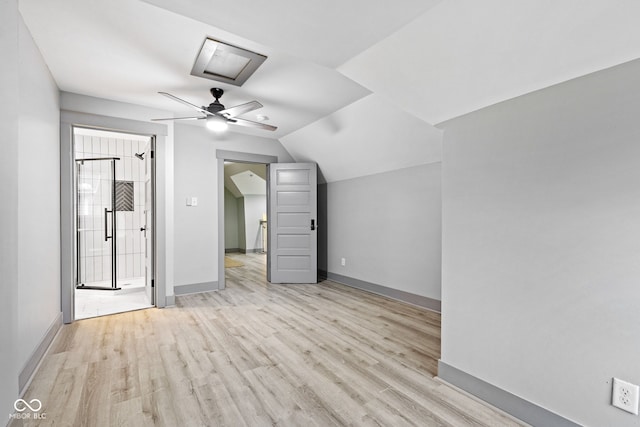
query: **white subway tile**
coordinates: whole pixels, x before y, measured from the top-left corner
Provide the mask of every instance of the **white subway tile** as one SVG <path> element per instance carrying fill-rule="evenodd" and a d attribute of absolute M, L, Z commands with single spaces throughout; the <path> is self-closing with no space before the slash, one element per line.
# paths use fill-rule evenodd
<path fill-rule="evenodd" d="M 100 143 L 101 149 L 100 151 L 101 155 L 106 156 L 104 157 L 108 156 L 109 152 L 109 145 L 108 138 L 102 137 L 100 139 Z"/>
<path fill-rule="evenodd" d="M 116 164 L 116 180 L 124 180 L 124 161 L 122 158 L 121 160 L 117 160 L 115 164 Z"/>
<path fill-rule="evenodd" d="M 118 255 L 125 255 L 126 253 L 126 244 L 125 231 L 123 230 L 118 230 L 116 240 L 116 250 Z"/>
<path fill-rule="evenodd" d="M 84 137 L 81 135 L 74 135 L 73 142 L 74 140 L 74 152 L 76 153 L 76 157 L 77 157 L 77 153 L 81 153 L 84 152 Z"/>
<path fill-rule="evenodd" d="M 139 277 L 141 276 L 140 259 L 140 255 L 138 254 L 134 254 L 133 257 L 134 260 L 133 265 L 133 276 L 135 277 Z"/>
<path fill-rule="evenodd" d="M 85 253 L 87 257 L 91 257 L 93 254 L 93 231 L 87 231 L 85 234 Z"/>
<path fill-rule="evenodd" d="M 95 157 L 100 157 L 101 150 L 101 146 L 100 137 L 92 136 L 90 138 L 92 142 L 92 152 Z"/>
<path fill-rule="evenodd" d="M 131 255 L 128 255 L 126 259 L 126 277 L 129 278 L 133 277 L 133 259 L 130 258 L 132 258 Z"/>
<path fill-rule="evenodd" d="M 126 254 L 130 254 L 133 253 L 133 234 L 132 230 L 128 230 L 125 237 L 126 241 Z"/>
<path fill-rule="evenodd" d="M 132 175 L 132 159 L 128 157 L 124 159 L 125 164 L 124 175 L 124 180 L 128 181 L 132 181 L 133 180 Z"/>
<path fill-rule="evenodd" d="M 134 181 L 139 181 L 139 170 L 141 161 L 135 157 L 133 159 L 132 157 L 132 162 L 131 167 L 132 165 L 131 174 L 131 180 Z"/>
<path fill-rule="evenodd" d="M 109 145 L 109 156 L 111 157 L 115 157 L 117 153 L 117 148 L 116 139 L 114 138 L 110 138 L 108 139 Z"/>
<path fill-rule="evenodd" d="M 109 256 L 103 256 L 102 259 L 102 280 L 106 281 L 111 280 L 111 259 L 113 259 Z"/>
<path fill-rule="evenodd" d="M 132 152 L 132 145 L 130 140 L 125 140 L 124 143 L 124 152 L 125 156 L 131 157 L 133 155 Z"/>
<path fill-rule="evenodd" d="M 140 215 L 135 211 L 134 210 L 131 214 L 133 223 L 131 226 L 131 227 L 134 231 L 139 230 L 140 230 Z"/>
<path fill-rule="evenodd" d="M 85 284 L 90 283 L 95 281 L 94 274 L 94 257 L 88 256 L 90 257 L 86 257 L 85 270 Z"/>
<path fill-rule="evenodd" d="M 117 228 L 118 232 L 119 232 L 126 229 L 125 219 L 124 214 L 125 213 L 121 211 L 117 211 L 116 214 Z"/>
<path fill-rule="evenodd" d="M 123 279 L 126 275 L 126 256 L 124 255 L 118 255 L 117 260 L 118 258 L 117 271 L 117 278 L 119 279 Z"/>
<path fill-rule="evenodd" d="M 91 255 L 94 256 L 102 256 L 103 252 L 104 244 L 106 243 L 104 240 L 104 230 L 97 230 L 93 231 L 93 250 L 91 251 Z"/>
<path fill-rule="evenodd" d="M 101 281 L 103 280 L 102 275 L 102 266 L 103 266 L 102 262 L 102 258 L 101 256 L 97 256 L 95 257 L 94 258 L 94 281 Z"/>
<path fill-rule="evenodd" d="M 140 253 L 141 251 L 141 239 L 143 234 L 144 233 L 139 231 L 137 232 L 134 231 L 133 242 L 133 253 Z"/>
<path fill-rule="evenodd" d="M 126 230 L 131 230 L 133 226 L 133 223 L 132 212 L 128 211 L 124 211 L 126 212 L 122 212 L 124 217 L 125 227 Z"/>

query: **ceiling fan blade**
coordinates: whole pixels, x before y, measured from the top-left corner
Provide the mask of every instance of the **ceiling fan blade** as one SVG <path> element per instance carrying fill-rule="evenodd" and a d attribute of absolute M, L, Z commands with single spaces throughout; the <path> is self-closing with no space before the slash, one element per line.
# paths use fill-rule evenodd
<path fill-rule="evenodd" d="M 223 115 L 228 118 L 232 118 L 243 114 L 263 107 L 264 106 L 257 101 L 252 101 L 247 103 L 232 107 L 226 109 L 218 112 L 217 114 Z"/>
<path fill-rule="evenodd" d="M 201 107 L 184 100 L 165 92 L 158 92 L 158 93 L 178 102 L 196 109 L 198 111 L 204 114 L 209 115 L 213 115 L 212 113 Z"/>
<path fill-rule="evenodd" d="M 151 119 L 151 121 L 159 121 L 178 120 L 197 120 L 206 119 L 207 117 L 205 116 L 203 117 L 181 117 L 167 118 Z"/>
<path fill-rule="evenodd" d="M 243 119 L 236 118 L 228 119 L 228 123 L 236 125 L 266 130 L 275 131 L 278 127 L 267 124 L 251 121 Z"/>

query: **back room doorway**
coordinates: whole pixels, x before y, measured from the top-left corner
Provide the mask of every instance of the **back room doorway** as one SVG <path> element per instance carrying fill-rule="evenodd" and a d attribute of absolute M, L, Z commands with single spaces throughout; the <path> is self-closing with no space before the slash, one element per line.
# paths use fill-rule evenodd
<path fill-rule="evenodd" d="M 155 188 L 154 137 L 79 127 L 73 127 L 73 154 L 75 233 L 74 316 L 75 320 L 147 308 L 155 305 L 154 280 L 154 194 Z"/>
<path fill-rule="evenodd" d="M 267 168 L 265 163 L 248 163 L 232 161 L 224 161 L 224 250 L 225 254 L 224 263 L 226 280 L 233 280 L 242 277 L 253 276 L 260 281 L 266 281 L 267 252 Z"/>

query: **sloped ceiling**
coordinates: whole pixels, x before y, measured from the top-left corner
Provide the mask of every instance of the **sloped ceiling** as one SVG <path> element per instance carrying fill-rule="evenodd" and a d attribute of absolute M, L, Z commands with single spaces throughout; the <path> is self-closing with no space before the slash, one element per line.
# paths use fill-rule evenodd
<path fill-rule="evenodd" d="M 238 173 L 230 177 L 240 192 L 243 196 L 258 195 L 266 195 L 266 180 L 262 178 L 250 171 L 243 171 L 245 172 Z"/>
<path fill-rule="evenodd" d="M 266 166 L 263 164 L 237 163 L 227 163 L 224 167 L 224 185 L 236 198 L 241 197 L 246 194 L 266 194 Z M 241 175 L 245 176 L 250 174 L 254 175 L 254 177 L 249 177 L 250 188 L 242 188 L 237 184 L 236 180 L 232 179 L 233 176 Z M 254 187 L 251 183 L 253 179 L 262 181 L 262 187 L 261 192 L 256 193 L 252 192 Z"/>
<path fill-rule="evenodd" d="M 254 121 L 256 113 L 266 115 L 279 129 L 273 133 L 238 127 L 237 132 L 279 139 L 296 160 L 317 161 L 327 182 L 440 160 L 440 133 L 432 126 L 457 116 L 517 96 L 640 57 L 640 3 L 635 0 L 485 0 L 406 0 L 301 2 L 294 0 L 215 2 L 208 0 L 113 0 L 100 2 L 81 0 L 20 0 L 20 11 L 61 90 L 141 105 L 182 115 L 192 112 L 156 93 L 163 90 L 202 106 L 213 101 L 207 90 L 215 85 L 224 89 L 223 104 L 231 106 L 256 99 L 265 106 L 243 117 Z M 267 55 L 268 59 L 242 87 L 229 86 L 189 75 L 201 43 L 208 36 Z"/>
<path fill-rule="evenodd" d="M 344 74 L 428 123 L 435 124 L 505 100 L 632 60 L 640 56 L 640 2 L 629 0 L 610 1 L 602 0 L 546 0 L 524 1 L 494 0 L 452 0 L 442 2 L 394 34 L 351 59 L 338 69 Z"/>
<path fill-rule="evenodd" d="M 393 106 L 389 106 L 384 99 L 376 95 L 370 95 L 308 126 L 281 138 L 281 142 L 290 154 L 299 161 L 316 161 L 325 181 L 336 181 L 440 161 L 441 157 L 441 131 Z M 355 157 L 352 152 L 359 153 Z"/>

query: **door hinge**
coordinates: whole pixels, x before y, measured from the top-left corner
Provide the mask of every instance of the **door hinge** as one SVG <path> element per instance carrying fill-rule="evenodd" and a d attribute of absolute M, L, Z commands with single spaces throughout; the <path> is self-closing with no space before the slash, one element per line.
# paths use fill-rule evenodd
<path fill-rule="evenodd" d="M 151 281 L 151 287 L 154 288 L 155 286 L 155 282 L 153 278 Z"/>
<path fill-rule="evenodd" d="M 154 158 L 154 151 L 151 151 L 151 158 Z"/>

